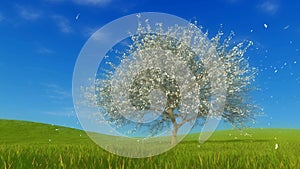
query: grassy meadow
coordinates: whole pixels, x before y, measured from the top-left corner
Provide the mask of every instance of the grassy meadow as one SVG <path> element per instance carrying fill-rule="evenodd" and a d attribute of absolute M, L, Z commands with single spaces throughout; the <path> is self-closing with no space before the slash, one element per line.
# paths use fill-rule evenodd
<path fill-rule="evenodd" d="M 112 154 L 100 148 L 90 140 L 84 131 L 57 126 L 30 122 L 6 120 L 0 120 L 0 168 L 11 169 L 47 168 L 51 169 L 56 168 L 84 169 L 89 168 L 110 169 L 178 169 L 197 169 L 201 168 L 224 169 L 238 169 L 257 168 L 268 169 L 286 168 L 295 169 L 300 168 L 300 130 L 284 129 L 248 129 L 242 132 L 235 130 L 216 131 L 210 139 L 203 144 L 198 144 L 198 138 L 199 134 L 190 134 L 180 143 L 174 148 L 169 151 L 159 155 L 151 157 L 139 159 L 135 159 L 122 157 Z"/>

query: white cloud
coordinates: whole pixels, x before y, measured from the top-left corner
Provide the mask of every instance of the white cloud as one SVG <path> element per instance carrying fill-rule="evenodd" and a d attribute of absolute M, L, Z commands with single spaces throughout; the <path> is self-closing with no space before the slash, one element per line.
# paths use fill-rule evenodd
<path fill-rule="evenodd" d="M 79 5 L 83 5 L 98 6 L 102 6 L 106 5 L 112 1 L 110 0 L 45 0 L 48 2 L 52 3 L 56 3 L 69 2 L 74 3 Z"/>
<path fill-rule="evenodd" d="M 56 52 L 46 47 L 42 46 L 41 46 L 37 48 L 39 49 L 36 51 L 40 54 L 52 54 Z"/>
<path fill-rule="evenodd" d="M 56 15 L 52 17 L 55 22 L 60 30 L 61 32 L 66 33 L 71 33 L 73 31 L 69 21 L 68 19 L 64 17 L 59 15 Z"/>
<path fill-rule="evenodd" d="M 43 85 L 46 89 L 46 94 L 47 94 L 46 96 L 52 99 L 57 100 L 61 100 L 68 99 L 72 97 L 72 94 L 70 90 L 69 92 L 60 86 L 54 83 L 43 83 L 40 85 Z"/>
<path fill-rule="evenodd" d="M 50 111 L 44 112 L 45 114 L 57 116 L 70 117 L 76 117 L 76 115 L 75 111 L 73 107 L 66 107 L 64 108 L 60 109 L 62 110 L 54 111 Z"/>
<path fill-rule="evenodd" d="M 27 7 L 22 6 L 20 5 L 16 5 L 16 9 L 19 14 L 23 19 L 28 20 L 29 20 L 33 21 L 39 19 L 41 16 L 42 15 L 40 11 Z"/>
<path fill-rule="evenodd" d="M 100 28 L 93 27 L 95 28 L 90 27 L 86 27 L 86 28 L 82 30 L 83 36 L 87 37 L 95 43 L 101 42 L 102 43 L 111 44 L 115 44 L 119 43 L 115 40 L 117 35 L 115 34 L 111 34 L 113 33 L 108 31 L 110 30 L 105 31 L 107 32 L 99 31 L 97 30 Z"/>
<path fill-rule="evenodd" d="M 66 1 L 64 0 L 44 0 L 47 2 L 54 3 L 58 3 Z"/>
<path fill-rule="evenodd" d="M 226 0 L 226 2 L 234 4 L 235 3 L 237 3 L 241 1 L 242 0 Z"/>
<path fill-rule="evenodd" d="M 97 30 L 95 28 L 87 27 L 83 29 L 82 28 L 82 32 L 83 36 L 88 37 L 89 37 Z"/>
<path fill-rule="evenodd" d="M 270 14 L 274 14 L 277 13 L 278 9 L 279 9 L 279 5 L 278 2 L 277 2 L 273 0 L 269 0 L 262 2 L 259 6 L 260 10 L 261 10 L 266 13 Z"/>
<path fill-rule="evenodd" d="M 71 0 L 75 3 L 81 5 L 94 5 L 98 6 L 98 5 L 100 6 L 108 4 L 110 1 L 111 0 Z"/>

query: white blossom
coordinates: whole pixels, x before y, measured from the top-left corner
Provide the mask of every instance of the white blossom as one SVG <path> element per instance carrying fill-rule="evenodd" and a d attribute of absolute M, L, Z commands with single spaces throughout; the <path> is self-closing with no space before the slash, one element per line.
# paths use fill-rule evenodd
<path fill-rule="evenodd" d="M 205 119 L 208 115 L 213 116 L 222 116 L 225 120 L 230 122 L 235 125 L 242 125 L 244 121 L 251 119 L 255 115 L 256 106 L 252 104 L 248 94 L 252 90 L 251 83 L 254 79 L 256 73 L 255 69 L 251 68 L 247 60 L 244 56 L 245 51 L 254 43 L 250 41 L 247 43 L 240 43 L 230 48 L 233 32 L 223 43 L 219 42 L 223 34 L 221 31 L 208 42 L 208 33 L 201 34 L 193 28 L 194 24 L 186 27 L 169 27 L 168 30 L 163 30 L 162 23 L 157 23 L 155 28 L 151 28 L 148 24 L 149 20 L 145 20 L 147 26 L 143 26 L 139 22 L 136 34 L 131 37 L 132 43 L 128 46 L 129 50 L 120 54 L 118 64 L 111 61 L 105 61 L 106 65 L 111 68 L 101 72 L 101 78 L 95 80 L 96 86 L 84 89 L 85 95 L 90 105 L 98 107 L 103 111 L 98 112 L 104 114 L 108 121 L 118 127 L 121 127 L 129 123 L 135 123 L 136 127 L 133 131 L 140 127 L 149 127 L 154 133 L 163 129 L 171 124 L 179 128 L 186 123 Z M 215 105 L 225 101 L 224 106 L 219 107 Z M 156 34 L 148 33 L 154 29 L 158 32 Z M 222 88 L 226 89 L 224 92 Z"/>

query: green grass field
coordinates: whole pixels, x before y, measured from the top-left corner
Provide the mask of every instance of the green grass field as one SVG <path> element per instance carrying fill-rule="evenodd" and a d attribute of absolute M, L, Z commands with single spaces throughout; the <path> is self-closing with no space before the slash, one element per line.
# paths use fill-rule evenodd
<path fill-rule="evenodd" d="M 282 129 L 249 129 L 243 132 L 235 130 L 216 131 L 210 139 L 203 144 L 198 144 L 198 134 L 193 134 L 189 135 L 179 144 L 171 150 L 162 154 L 151 157 L 139 159 L 134 159 L 122 157 L 112 154 L 102 149 L 93 143 L 84 132 L 79 130 L 44 124 L 20 121 L 0 120 L 0 168 L 9 169 L 22 168 L 26 169 L 37 168 L 67 168 L 76 169 L 95 168 L 104 169 L 108 168 L 115 169 L 122 169 L 126 168 L 133 169 L 146 169 L 150 168 L 161 169 L 175 168 L 182 169 L 200 168 L 225 169 L 270 168 L 270 169 L 283 168 L 297 169 L 300 168 L 300 130 Z M 278 144 L 278 149 L 275 149 L 275 144 Z"/>

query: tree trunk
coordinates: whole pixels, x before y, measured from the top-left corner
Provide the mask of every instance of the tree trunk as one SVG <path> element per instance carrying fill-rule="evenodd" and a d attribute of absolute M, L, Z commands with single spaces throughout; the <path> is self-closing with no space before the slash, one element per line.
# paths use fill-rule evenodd
<path fill-rule="evenodd" d="M 171 108 L 169 108 L 168 111 L 168 113 L 172 122 L 173 126 L 173 128 L 171 140 L 171 144 L 173 145 L 177 144 L 177 134 L 179 126 L 178 125 L 175 118 L 173 113 L 173 109 Z"/>
<path fill-rule="evenodd" d="M 174 127 L 172 132 L 171 143 L 173 145 L 177 144 L 177 136 L 178 128 L 177 124 L 174 124 Z"/>

